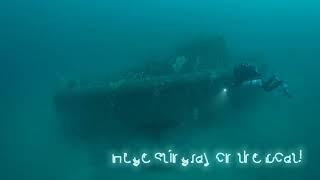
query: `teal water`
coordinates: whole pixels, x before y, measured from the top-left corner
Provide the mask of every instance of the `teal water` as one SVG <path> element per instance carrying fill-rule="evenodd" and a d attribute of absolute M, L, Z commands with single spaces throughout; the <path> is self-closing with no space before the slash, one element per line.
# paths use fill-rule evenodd
<path fill-rule="evenodd" d="M 0 72 L 0 143 L 0 179 L 126 179 L 130 178 L 149 179 L 218 179 L 318 179 L 318 175 L 320 115 L 318 111 L 320 98 L 319 92 L 320 26 L 320 3 L 313 0 L 300 1 L 294 0 L 245 1 L 229 0 L 208 1 L 174 0 L 151 1 L 141 0 L 78 1 L 2 0 L 0 4 Z M 104 164 L 103 148 L 95 144 L 70 143 L 62 132 L 60 123 L 57 119 L 53 103 L 53 97 L 62 79 L 100 79 L 126 70 L 144 63 L 153 57 L 166 56 L 181 43 L 201 37 L 210 37 L 218 34 L 225 39 L 232 65 L 245 60 L 255 64 L 266 66 L 269 71 L 276 73 L 288 83 L 295 98 L 289 100 L 277 94 L 264 94 L 262 98 L 235 112 L 223 111 L 228 115 L 216 124 L 212 123 L 208 126 L 202 122 L 196 122 L 184 129 L 177 130 L 161 140 L 160 147 L 173 146 L 193 150 L 229 149 L 234 150 L 245 147 L 259 150 L 305 148 L 304 164 L 295 168 L 271 167 L 259 167 L 237 168 L 214 167 L 205 171 L 193 167 L 189 170 L 161 169 L 150 170 L 146 169 L 135 170 L 123 168 L 110 168 Z M 126 136 L 124 131 L 123 136 L 112 136 L 103 146 L 109 150 L 115 149 L 121 144 L 143 149 L 158 142 L 147 140 L 143 137 L 134 138 Z M 110 121 L 110 126 L 122 130 L 114 122 Z"/>

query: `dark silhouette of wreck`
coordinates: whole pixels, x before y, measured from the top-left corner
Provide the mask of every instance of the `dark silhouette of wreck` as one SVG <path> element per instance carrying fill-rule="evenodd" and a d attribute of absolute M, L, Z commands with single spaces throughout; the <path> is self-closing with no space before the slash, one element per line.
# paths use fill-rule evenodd
<path fill-rule="evenodd" d="M 227 49 L 225 47 L 225 43 L 222 37 L 214 37 L 210 38 L 198 39 L 176 49 L 172 54 L 158 60 L 147 62 L 144 66 L 129 71 L 119 79 L 105 82 L 99 82 L 83 83 L 76 81 L 70 81 L 65 87 L 60 89 L 54 97 L 54 101 L 57 114 L 68 134 L 79 139 L 92 139 L 96 137 L 100 137 L 115 131 L 115 126 L 124 128 L 117 129 L 117 131 L 123 131 L 130 134 L 140 134 L 152 138 L 159 138 L 163 134 L 178 127 L 183 123 L 195 121 L 203 122 L 215 115 L 214 109 L 212 106 L 212 98 L 216 96 L 225 87 L 229 86 L 232 80 L 232 76 L 231 71 L 227 68 L 229 60 Z"/>

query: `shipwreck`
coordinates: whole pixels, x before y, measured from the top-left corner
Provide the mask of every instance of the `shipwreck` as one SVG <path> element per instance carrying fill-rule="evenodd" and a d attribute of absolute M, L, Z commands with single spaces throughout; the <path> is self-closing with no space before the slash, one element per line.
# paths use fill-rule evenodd
<path fill-rule="evenodd" d="M 80 81 L 71 81 L 62 88 L 58 90 L 54 97 L 54 103 L 57 114 L 68 134 L 81 139 L 92 139 L 106 135 L 112 135 L 116 128 L 114 127 L 120 127 L 123 132 L 132 135 L 141 135 L 152 138 L 159 138 L 163 134 L 184 124 L 191 122 L 203 122 L 215 116 L 215 110 L 212 103 L 212 98 L 216 97 L 222 91 L 232 83 L 232 72 L 227 67 L 229 59 L 228 54 L 221 37 L 211 39 L 202 41 L 197 41 L 187 44 L 184 48 L 179 48 L 171 55 L 151 63 L 146 63 L 146 66 L 129 71 L 121 78 L 114 80 L 98 82 L 84 83 Z"/>

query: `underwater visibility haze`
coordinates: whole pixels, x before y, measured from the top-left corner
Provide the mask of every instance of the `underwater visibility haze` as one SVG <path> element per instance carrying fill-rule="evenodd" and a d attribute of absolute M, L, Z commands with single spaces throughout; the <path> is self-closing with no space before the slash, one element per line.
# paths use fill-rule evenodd
<path fill-rule="evenodd" d="M 190 0 L 91 0 L 69 0 L 41 1 L 1 0 L 0 5 L 0 166 L 0 180 L 28 179 L 80 180 L 103 179 L 253 179 L 280 179 L 284 180 L 305 179 L 319 179 L 320 119 L 319 109 L 320 91 L 319 71 L 320 67 L 320 2 L 313 0 L 300 1 L 296 0 L 217 0 L 213 1 L 205 0 L 194 1 Z M 272 151 L 288 151 L 302 148 L 304 152 L 302 164 L 292 167 L 272 165 L 267 167 L 252 164 L 245 167 L 213 165 L 206 169 L 197 167 L 179 168 L 170 166 L 122 167 L 110 165 L 110 152 L 130 151 L 134 152 L 175 149 L 185 152 L 237 151 L 243 148 L 259 152 Z M 233 84 L 234 68 L 242 63 L 247 63 L 255 67 L 262 75 L 263 88 L 237 87 Z M 267 91 L 266 82 L 273 75 L 280 78 L 283 86 L 289 90 L 291 98 L 278 91 Z"/>

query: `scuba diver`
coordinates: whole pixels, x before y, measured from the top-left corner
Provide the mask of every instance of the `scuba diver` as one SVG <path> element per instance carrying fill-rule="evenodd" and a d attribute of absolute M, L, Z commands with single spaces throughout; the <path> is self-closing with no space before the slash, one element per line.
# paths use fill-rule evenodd
<path fill-rule="evenodd" d="M 262 88 L 265 92 L 270 92 L 276 89 L 280 89 L 287 97 L 292 98 L 292 96 L 289 92 L 288 90 L 288 86 L 285 82 L 281 80 L 275 75 L 272 76 L 272 77 L 265 81 L 262 78 L 262 74 L 258 72 L 258 68 L 255 66 L 251 65 L 247 63 L 241 63 L 235 67 L 233 71 L 234 81 L 232 85 L 232 87 L 245 86 L 249 86 Z"/>

